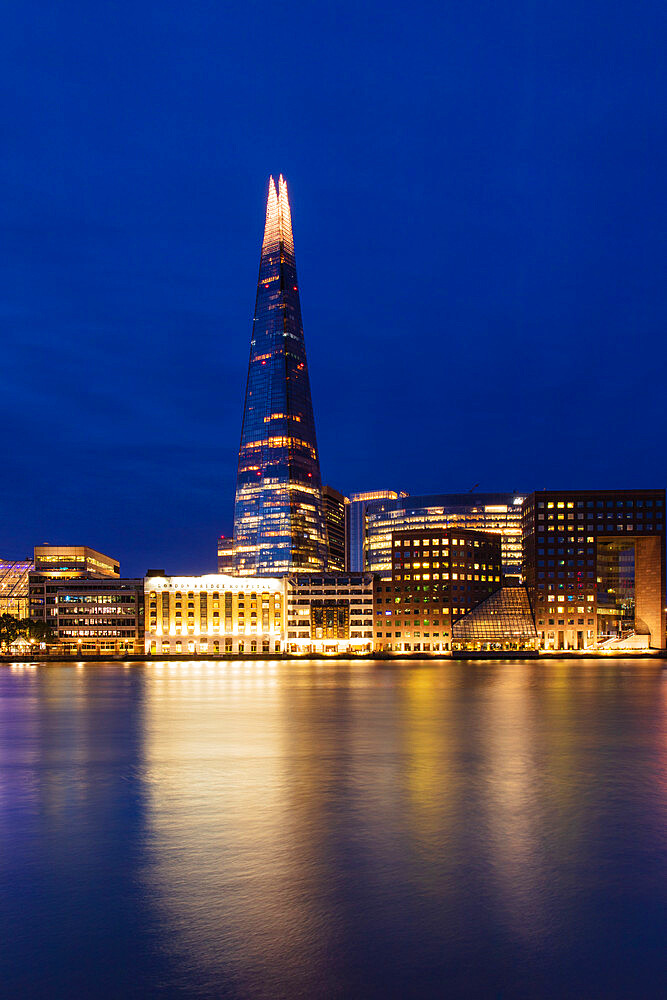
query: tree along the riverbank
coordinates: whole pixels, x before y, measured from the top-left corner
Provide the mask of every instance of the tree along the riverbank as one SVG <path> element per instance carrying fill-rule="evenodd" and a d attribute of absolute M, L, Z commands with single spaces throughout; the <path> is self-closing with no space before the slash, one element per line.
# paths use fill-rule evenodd
<path fill-rule="evenodd" d="M 39 621 L 32 621 L 28 619 L 20 619 L 10 614 L 0 614 L 0 647 L 8 648 L 13 641 L 19 638 L 40 642 L 51 643 L 55 641 L 55 636 L 46 623 Z"/>

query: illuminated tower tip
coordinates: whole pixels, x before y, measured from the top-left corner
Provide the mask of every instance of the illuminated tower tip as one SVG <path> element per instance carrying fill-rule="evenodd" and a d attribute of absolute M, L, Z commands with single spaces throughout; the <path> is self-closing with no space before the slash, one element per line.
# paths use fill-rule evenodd
<path fill-rule="evenodd" d="M 289 251 L 293 253 L 294 249 L 290 209 L 287 190 L 287 183 L 280 173 L 277 190 L 273 175 L 269 179 L 269 185 L 263 248 L 276 247 L 282 242 Z"/>

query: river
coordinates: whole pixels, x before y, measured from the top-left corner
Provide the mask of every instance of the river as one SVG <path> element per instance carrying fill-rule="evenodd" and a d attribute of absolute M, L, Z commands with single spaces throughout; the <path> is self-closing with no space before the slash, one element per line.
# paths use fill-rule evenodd
<path fill-rule="evenodd" d="M 0 994 L 16 998 L 276 997 L 657 997 L 665 994 L 667 907 L 667 672 L 659 661 L 554 660 L 547 662 L 194 662 L 0 667 Z"/>

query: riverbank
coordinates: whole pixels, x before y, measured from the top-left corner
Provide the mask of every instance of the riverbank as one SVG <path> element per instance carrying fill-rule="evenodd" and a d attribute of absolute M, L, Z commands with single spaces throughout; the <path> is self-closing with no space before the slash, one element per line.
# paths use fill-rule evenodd
<path fill-rule="evenodd" d="M 644 650 L 619 651 L 508 651 L 500 652 L 478 651 L 458 651 L 453 654 L 399 653 L 292 654 L 288 653 L 226 654 L 198 654 L 190 653 L 153 655 L 147 654 L 43 655 L 23 656 L 0 655 L 0 665 L 23 664 L 100 663 L 199 662 L 216 661 L 302 661 L 306 660 L 329 661 L 371 660 L 384 662 L 403 661 L 477 661 L 482 660 L 512 662 L 530 660 L 546 661 L 568 659 L 576 660 L 651 659 L 667 659 L 667 650 Z"/>

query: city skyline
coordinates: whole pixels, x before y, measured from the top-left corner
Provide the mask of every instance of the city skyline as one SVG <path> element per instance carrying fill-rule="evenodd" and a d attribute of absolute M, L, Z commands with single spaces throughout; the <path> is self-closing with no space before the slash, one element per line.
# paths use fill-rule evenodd
<path fill-rule="evenodd" d="M 20 10 L 8 17 L 9 56 L 2 68 L 12 94 L 0 213 L 7 256 L 0 274 L 8 373 L 0 406 L 7 447 L 0 515 L 0 556 L 27 556 L 35 541 L 82 542 L 119 554 L 127 573 L 142 573 L 169 549 L 174 573 L 214 569 L 214 538 L 231 532 L 239 428 L 265 177 L 276 167 L 286 174 L 299 223 L 299 271 L 323 480 L 344 493 L 391 488 L 415 494 L 522 489 L 662 485 L 665 292 L 662 277 L 662 129 L 656 113 L 661 67 L 656 45 L 658 5 L 608 17 L 567 4 L 525 15 L 510 7 L 423 10 L 421 18 L 394 4 L 363 13 L 345 4 L 324 15 L 315 48 L 310 20 L 262 18 L 257 11 L 232 10 L 223 33 L 236 43 L 219 59 L 220 24 L 205 7 L 156 22 L 156 12 L 140 2 L 142 32 L 126 33 L 120 7 L 83 20 L 68 7 L 25 39 Z M 387 55 L 399 44 L 406 73 Z M 446 467 L 437 446 L 447 423 Z M 595 438 L 601 419 L 610 425 L 603 443 Z"/>
<path fill-rule="evenodd" d="M 667 874 L 667 509 L 664 387 L 667 374 L 665 252 L 664 3 L 418 2 L 234 4 L 123 0 L 103 4 L 28 2 L 8 6 L 3 19 L 0 316 L 3 331 L 0 502 L 0 978 L 8 998 L 388 998 L 662 998 Z"/>
<path fill-rule="evenodd" d="M 255 331 L 262 312 L 266 313 L 266 308 L 276 308 L 268 305 L 270 297 L 264 294 L 268 288 L 267 280 L 272 281 L 279 277 L 281 290 L 285 284 L 285 276 L 283 272 L 285 265 L 285 251 L 288 256 L 287 268 L 293 276 L 294 283 L 294 301 L 287 303 L 287 309 L 293 311 L 296 324 L 300 332 L 301 342 L 303 347 L 303 334 L 298 286 L 297 282 L 290 208 L 287 192 L 287 182 L 280 173 L 277 190 L 273 177 L 270 177 L 260 263 L 260 272 L 257 284 L 257 298 L 253 322 L 253 333 L 251 341 L 251 362 L 249 366 L 243 415 L 241 448 L 239 454 L 239 471 L 244 447 L 248 435 L 244 434 L 248 409 L 248 391 L 251 373 L 253 369 L 252 361 L 256 351 Z M 205 562 L 193 568 L 192 561 L 181 561 L 178 572 L 195 573 L 215 572 L 216 558 L 214 542 L 205 558 Z M 306 366 L 306 379 L 307 407 L 310 412 L 309 418 L 313 442 L 310 450 L 316 455 L 317 477 L 321 491 L 326 480 L 320 475 L 315 436 L 315 424 L 308 380 L 308 370 Z M 473 500 L 479 494 L 481 499 L 488 495 L 487 491 L 480 489 L 481 483 L 476 483 L 468 491 L 458 493 L 462 501 L 466 494 Z M 138 576 L 147 571 L 138 566 L 131 551 L 129 558 L 133 572 L 123 574 L 127 576 Z M 385 484 L 373 483 L 371 489 L 383 496 L 386 492 Z M 8 557 L 9 561 L 29 557 L 28 553 L 17 555 L 12 549 Z M 423 501 L 429 497 L 416 497 L 408 491 L 403 491 L 399 496 Z M 154 563 L 168 560 L 167 550 L 165 548 L 153 561 Z M 620 485 L 604 483 L 602 489 L 625 489 L 627 484 Z M 272 575 L 284 573 L 288 569 L 271 570 L 267 567 L 264 575 Z M 251 569 L 245 569 L 247 575 L 258 572 L 263 575 L 256 565 Z M 519 491 L 515 490 L 507 491 L 508 496 L 512 493 L 530 493 L 531 489 Z M 351 495 L 360 490 L 358 482 L 354 488 L 347 491 Z M 275 250 L 280 253 L 280 262 L 276 269 Z M 68 540 L 60 538 L 54 544 L 69 544 Z M 434 493 L 431 498 L 434 501 L 441 499 Z M 252 454 L 246 454 L 246 460 L 252 459 Z M 315 564 L 309 567 L 311 571 L 316 568 Z M 403 489 L 403 484 L 399 482 L 399 490 Z M 266 323 L 267 329 L 264 333 L 271 333 Z M 243 569 L 238 569 L 234 571 L 244 573 Z M 224 532 L 217 537 L 225 537 Z M 304 352 L 303 364 L 306 364 Z M 363 483 L 364 489 L 369 483 Z M 394 476 L 392 483 L 397 482 Z M 233 535 L 233 528 L 229 535 Z"/>

